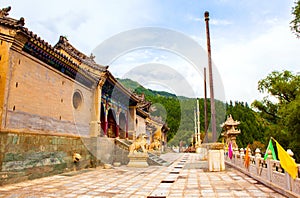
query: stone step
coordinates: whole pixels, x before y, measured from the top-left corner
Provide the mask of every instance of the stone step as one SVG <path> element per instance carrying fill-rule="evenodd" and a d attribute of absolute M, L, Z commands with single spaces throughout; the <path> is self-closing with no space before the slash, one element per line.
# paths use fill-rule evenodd
<path fill-rule="evenodd" d="M 124 139 L 115 139 L 115 143 L 118 145 L 121 145 L 127 148 L 129 148 L 129 146 L 133 143 L 131 141 Z"/>
<path fill-rule="evenodd" d="M 148 160 L 152 162 L 149 163 L 158 165 L 163 166 L 168 166 L 170 163 L 164 160 L 158 156 L 150 152 L 148 152 L 149 157 Z"/>

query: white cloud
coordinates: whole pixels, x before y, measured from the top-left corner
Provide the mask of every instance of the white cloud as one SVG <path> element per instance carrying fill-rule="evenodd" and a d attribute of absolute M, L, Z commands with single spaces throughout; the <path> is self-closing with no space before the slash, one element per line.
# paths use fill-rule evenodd
<path fill-rule="evenodd" d="M 211 25 L 220 26 L 224 26 L 231 25 L 234 23 L 232 21 L 224 19 L 211 19 L 209 20 L 210 24 Z M 200 22 L 204 22 L 205 21 L 204 18 L 192 16 L 193 15 L 188 15 L 188 19 L 192 21 Z"/>
<path fill-rule="evenodd" d="M 211 19 L 210 22 L 211 25 L 223 25 L 221 26 L 231 25 L 234 23 L 228 20 L 218 19 Z"/>
<path fill-rule="evenodd" d="M 268 30 L 266 33 L 262 34 L 255 38 L 236 42 L 234 41 L 228 41 L 225 43 L 218 43 L 215 47 L 214 60 L 222 76 L 225 88 L 227 99 L 227 101 L 234 100 L 246 101 L 251 103 L 256 99 L 262 98 L 262 96 L 257 90 L 257 85 L 258 81 L 266 77 L 271 72 L 275 70 L 281 71 L 285 69 L 293 71 L 299 71 L 300 66 L 299 49 L 300 40 L 296 39 L 294 35 L 292 35 L 289 28 L 284 24 L 278 24 Z"/>
<path fill-rule="evenodd" d="M 180 27 L 184 34 L 197 36 L 191 36 L 206 49 L 205 29 L 204 20 L 199 14 L 206 6 L 211 7 L 209 12 L 213 14 L 210 20 L 211 27 L 212 57 L 222 78 L 225 89 L 227 100 L 238 100 L 250 102 L 258 98 L 257 82 L 273 70 L 280 70 L 287 69 L 297 72 L 300 64 L 298 52 L 300 51 L 299 39 L 292 35 L 289 26 L 290 14 L 289 10 L 294 3 L 276 0 L 274 3 L 254 1 L 230 1 L 226 0 L 208 1 L 203 1 L 198 9 L 187 7 L 197 5 L 192 3 L 179 7 L 175 4 L 161 3 L 161 1 L 142 1 L 138 0 L 124 1 L 115 0 L 61 1 L 57 0 L 49 1 L 38 1 L 34 0 L 22 1 L 2 0 L 2 7 L 12 5 L 10 16 L 14 18 L 24 17 L 26 27 L 51 44 L 55 44 L 60 35 L 65 35 L 75 47 L 87 54 L 99 44 L 108 38 L 121 32 L 135 28 L 154 26 L 173 28 Z M 171 66 L 183 74 L 193 86 L 196 95 L 202 95 L 202 81 L 194 70 L 188 69 L 190 65 L 186 61 L 171 58 L 162 53 L 151 53 L 151 51 L 145 51 L 142 53 L 130 54 L 115 64 L 119 65 L 118 69 L 110 68 L 114 75 L 120 75 L 138 65 L 151 62 L 160 63 Z M 187 19 L 185 23 L 181 23 L 180 17 Z M 168 46 L 173 49 L 179 49 L 175 46 Z M 125 43 L 118 42 L 119 47 Z M 133 35 L 136 37 L 144 35 Z M 238 13 L 230 12 L 234 10 Z M 204 56 L 202 59 L 208 60 Z"/>
<path fill-rule="evenodd" d="M 133 51 L 125 55 L 120 57 L 111 65 L 110 69 L 117 77 L 124 78 L 130 78 L 139 82 L 144 86 L 148 88 L 157 88 L 164 91 L 172 90 L 172 93 L 179 95 L 183 95 L 191 97 L 203 97 L 203 76 L 189 63 L 181 57 L 171 52 L 154 49 L 149 49 L 145 50 L 139 50 Z M 130 56 L 132 61 L 126 61 Z"/>
<path fill-rule="evenodd" d="M 8 6 L 8 5 L 12 6 L 12 11 L 10 12 L 10 16 L 16 18 L 24 17 L 26 26 L 40 37 L 54 45 L 57 42 L 60 35 L 66 35 L 73 45 L 82 51 L 88 54 L 100 43 L 107 38 L 118 33 L 129 29 L 138 27 L 141 22 L 146 22 L 160 16 L 155 11 L 155 5 L 150 1 L 143 2 L 138 0 L 126 1 L 113 0 L 107 1 L 100 1 L 94 0 L 82 1 L 78 0 L 70 1 L 62 1 L 58 0 L 46 1 L 38 1 L 32 0 L 24 1 L 18 1 L 4 0 L 3 5 Z"/>

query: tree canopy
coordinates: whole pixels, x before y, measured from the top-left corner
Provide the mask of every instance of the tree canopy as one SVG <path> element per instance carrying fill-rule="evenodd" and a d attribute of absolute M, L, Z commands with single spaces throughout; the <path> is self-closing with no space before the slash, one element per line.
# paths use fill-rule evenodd
<path fill-rule="evenodd" d="M 293 20 L 291 22 L 291 28 L 293 32 L 298 36 L 296 37 L 300 37 L 300 0 L 296 0 L 295 2 L 295 6 L 292 8 Z"/>
<path fill-rule="evenodd" d="M 265 132 L 267 137 L 270 138 L 271 136 L 278 140 L 285 148 L 290 148 L 295 154 L 296 159 L 299 161 L 300 159 L 300 74 L 298 73 L 294 74 L 290 71 L 281 71 L 283 72 L 274 71 L 265 78 L 258 82 L 258 89 L 261 93 L 265 93 L 268 95 L 261 101 L 255 100 L 252 104 L 253 107 L 257 109 L 260 114 L 261 118 L 265 119 L 269 127 Z"/>
<path fill-rule="evenodd" d="M 253 152 L 256 148 L 260 148 L 264 152 L 270 138 L 273 137 L 286 149 L 290 148 L 294 152 L 296 160 L 300 162 L 300 74 L 289 71 L 274 71 L 258 82 L 258 90 L 267 95 L 261 100 L 255 100 L 249 108 L 248 103 L 237 101 L 224 104 L 223 102 L 216 100 L 217 124 L 217 131 L 221 132 L 220 124 L 224 122 L 230 113 L 235 120 L 240 121 L 239 129 L 241 129 L 241 134 L 237 136 L 237 143 L 239 147 L 244 148 L 250 143 Z M 194 132 L 194 110 L 196 106 L 196 98 L 179 97 L 170 93 L 147 89 L 135 82 L 128 79 L 124 80 L 120 79 L 121 83 L 134 92 L 138 94 L 144 93 L 146 100 L 151 101 L 157 111 L 151 113 L 155 116 L 162 116 L 164 121 L 167 123 L 170 130 L 167 134 L 170 145 L 179 145 L 179 141 L 183 141 L 185 145 L 189 145 Z M 201 137 L 203 140 L 204 132 L 204 99 L 199 99 Z M 208 122 L 210 122 L 210 102 L 208 99 Z M 209 127 L 208 131 L 212 131 Z"/>

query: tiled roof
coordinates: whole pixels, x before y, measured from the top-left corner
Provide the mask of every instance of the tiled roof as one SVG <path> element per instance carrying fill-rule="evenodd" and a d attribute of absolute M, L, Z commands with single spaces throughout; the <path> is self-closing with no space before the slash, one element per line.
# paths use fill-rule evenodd
<path fill-rule="evenodd" d="M 58 43 L 53 47 L 57 49 L 62 49 L 64 50 L 72 56 L 72 57 L 96 70 L 101 71 L 106 71 L 108 67 L 109 66 L 103 66 L 98 64 L 94 61 L 94 57 L 92 54 L 89 56 L 86 55 L 81 52 L 71 45 L 68 41 L 66 37 L 62 36 L 60 36 Z"/>
<path fill-rule="evenodd" d="M 9 7 L 1 9 L 0 12 L 0 24 L 2 24 L 10 27 L 19 28 L 23 27 L 25 25 L 25 21 L 23 17 L 22 17 L 18 20 L 7 17 L 9 14 L 9 12 L 11 9 L 10 5 Z"/>
<path fill-rule="evenodd" d="M 28 40 L 23 48 L 27 52 L 57 69 L 61 72 L 89 86 L 94 82 L 99 81 L 99 77 L 90 71 L 82 69 L 78 64 L 64 54 L 59 51 L 62 49 L 66 52 L 73 58 L 95 70 L 106 73 L 105 74 L 112 82 L 115 85 L 124 93 L 137 103 L 141 101 L 140 105 L 141 111 L 145 111 L 143 109 L 149 106 L 147 102 L 141 100 L 141 98 L 133 94 L 116 80 L 111 73 L 107 70 L 109 66 L 103 66 L 96 63 L 92 54 L 88 56 L 78 50 L 68 42 L 67 38 L 61 35 L 58 42 L 54 47 L 47 42 L 42 39 L 36 34 L 24 27 L 25 21 L 23 17 L 18 20 L 8 17 L 11 7 L 7 7 L 0 10 L 0 25 L 2 25 L 17 30 L 28 38 Z M 76 72 L 81 75 L 76 76 Z M 66 69 L 68 70 L 66 73 Z"/>

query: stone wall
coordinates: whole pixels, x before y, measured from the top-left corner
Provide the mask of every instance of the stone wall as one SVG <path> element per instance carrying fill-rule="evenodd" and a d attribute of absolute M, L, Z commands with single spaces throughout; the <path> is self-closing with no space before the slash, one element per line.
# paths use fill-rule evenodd
<path fill-rule="evenodd" d="M 0 185 L 22 181 L 57 174 L 64 172 L 76 170 L 98 165 L 99 163 L 90 152 L 85 145 L 88 140 L 91 146 L 94 140 L 87 138 L 85 139 L 77 137 L 65 136 L 58 136 L 42 135 L 23 133 L 18 133 L 0 132 Z M 73 153 L 75 152 L 79 153 L 82 157 L 78 163 L 73 163 Z"/>
<path fill-rule="evenodd" d="M 136 120 L 137 127 L 136 125 L 136 134 L 137 138 L 140 134 L 144 134 L 146 131 L 146 124 L 145 122 L 146 120 L 140 116 L 137 115 L 136 118 L 137 122 Z"/>
<path fill-rule="evenodd" d="M 7 41 L 11 40 L 10 36 L 4 37 L 1 34 L 6 35 L 4 34 L 9 34 L 9 29 L 5 28 L 0 28 L 0 65 L 1 65 L 0 70 L 0 128 L 2 125 L 2 119 L 4 108 L 5 99 L 7 96 L 6 88 L 7 86 L 7 81 L 6 77 L 8 72 L 9 64 L 9 49 L 11 45 L 11 43 Z"/>
<path fill-rule="evenodd" d="M 115 148 L 115 153 L 114 162 L 119 162 L 123 165 L 127 165 L 129 163 L 129 159 L 128 157 L 129 151 L 126 149 L 120 148 L 120 147 L 116 145 Z"/>
<path fill-rule="evenodd" d="M 3 128 L 7 130 L 12 129 L 16 130 L 23 129 L 27 131 L 34 131 L 39 130 L 60 132 L 69 134 L 75 132 L 82 136 L 89 136 L 89 124 L 91 121 L 93 102 L 93 91 L 79 84 L 73 80 L 62 74 L 40 61 L 24 52 L 17 52 L 10 49 L 10 56 L 9 71 L 6 77 L 7 81 L 7 97 L 4 105 L 5 107 L 4 116 L 2 115 L 4 122 Z M 76 109 L 74 106 L 73 97 L 75 92 L 78 92 L 82 100 Z M 18 121 L 23 119 L 23 123 Z"/>
<path fill-rule="evenodd" d="M 97 156 L 97 159 L 100 159 L 102 163 L 112 164 L 115 162 L 119 162 L 123 165 L 124 165 L 128 164 L 129 160 L 128 156 L 129 152 L 127 149 L 122 148 L 115 143 L 115 139 L 114 138 L 98 137 L 97 136 L 96 144 L 97 146 L 93 148 L 97 150 L 93 150 L 89 149 L 93 152 L 91 153 L 96 153 L 95 156 Z"/>
<path fill-rule="evenodd" d="M 136 107 L 131 107 L 129 108 L 128 119 L 128 139 L 133 140 L 134 140 L 136 136 L 135 131 L 136 133 Z"/>
<path fill-rule="evenodd" d="M 87 138 L 82 137 L 62 136 L 22 133 L 0 132 L 0 185 L 19 182 L 62 173 L 87 168 L 93 168 L 105 164 L 112 164 L 115 162 L 119 162 L 123 165 L 127 165 L 129 161 L 128 154 L 130 153 L 126 149 L 119 147 L 115 142 L 114 138 L 97 137 Z M 82 157 L 78 163 L 73 163 L 73 156 L 74 152 L 79 153 Z"/>

